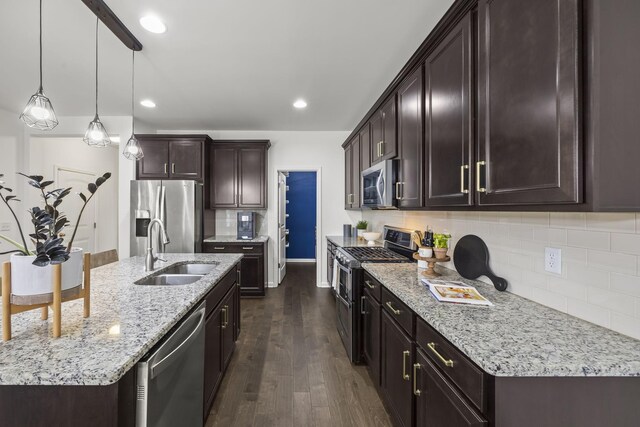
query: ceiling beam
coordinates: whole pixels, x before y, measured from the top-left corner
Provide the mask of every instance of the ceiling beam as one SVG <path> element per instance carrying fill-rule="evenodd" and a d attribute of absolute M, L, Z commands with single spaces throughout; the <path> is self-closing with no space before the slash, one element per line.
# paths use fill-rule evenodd
<path fill-rule="evenodd" d="M 143 46 L 131 32 L 122 22 L 117 16 L 107 5 L 104 0 L 81 0 L 112 32 L 128 48 L 137 51 L 142 50 Z"/>

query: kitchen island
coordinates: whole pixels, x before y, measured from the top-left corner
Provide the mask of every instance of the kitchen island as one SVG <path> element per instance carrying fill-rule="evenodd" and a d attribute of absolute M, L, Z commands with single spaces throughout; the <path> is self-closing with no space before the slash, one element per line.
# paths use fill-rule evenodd
<path fill-rule="evenodd" d="M 209 313 L 209 297 L 219 284 L 236 283 L 237 270 L 242 254 L 163 254 L 167 263 L 158 262 L 156 271 L 144 272 L 144 257 L 130 258 L 92 270 L 91 317 L 83 318 L 81 301 L 71 301 L 63 304 L 61 338 L 51 338 L 52 321 L 40 320 L 40 311 L 23 312 L 12 317 L 13 339 L 0 344 L 0 411 L 3 415 L 2 425 L 40 425 L 45 413 L 49 418 L 49 425 L 79 425 L 90 422 L 94 425 L 131 425 L 135 420 L 131 415 L 135 406 L 135 365 L 193 309 L 206 298 Z M 213 270 L 192 284 L 167 286 L 139 285 L 134 283 L 146 277 L 159 274 L 169 267 L 189 263 L 203 263 L 215 265 Z"/>

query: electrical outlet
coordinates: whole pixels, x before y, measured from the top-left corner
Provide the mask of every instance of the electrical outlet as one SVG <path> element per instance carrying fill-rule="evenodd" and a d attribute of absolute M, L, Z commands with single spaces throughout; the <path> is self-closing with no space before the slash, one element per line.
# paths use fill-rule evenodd
<path fill-rule="evenodd" d="M 562 274 L 562 268 L 561 249 L 555 248 L 545 247 L 545 271 L 557 274 Z"/>
<path fill-rule="evenodd" d="M 0 223 L 0 231 L 4 232 L 8 232 L 11 231 L 11 223 Z"/>

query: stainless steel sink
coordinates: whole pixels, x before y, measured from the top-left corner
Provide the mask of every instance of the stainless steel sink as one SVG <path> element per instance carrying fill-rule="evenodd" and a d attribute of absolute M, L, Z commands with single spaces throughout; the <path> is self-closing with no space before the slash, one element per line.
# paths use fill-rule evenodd
<path fill-rule="evenodd" d="M 205 275 L 201 274 L 167 274 L 165 273 L 154 276 L 148 277 L 140 280 L 135 284 L 140 285 L 152 285 L 161 286 L 184 285 L 190 284 L 195 282 L 201 279 Z"/>
<path fill-rule="evenodd" d="M 163 271 L 163 274 L 176 274 L 201 275 L 205 275 L 213 271 L 218 264 L 196 263 L 191 263 L 189 264 L 185 264 L 172 266 L 167 269 Z"/>

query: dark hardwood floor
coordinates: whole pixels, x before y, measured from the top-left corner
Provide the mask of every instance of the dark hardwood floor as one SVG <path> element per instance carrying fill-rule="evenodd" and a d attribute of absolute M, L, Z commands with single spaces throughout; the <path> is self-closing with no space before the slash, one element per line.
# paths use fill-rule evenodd
<path fill-rule="evenodd" d="M 233 358 L 214 403 L 207 427 L 219 426 L 391 426 L 390 419 L 364 366 L 353 366 L 348 359 L 335 326 L 335 302 L 330 290 L 315 287 L 315 264 L 288 264 L 285 280 L 278 288 L 269 288 L 265 299 L 242 299 L 242 329 Z"/>

